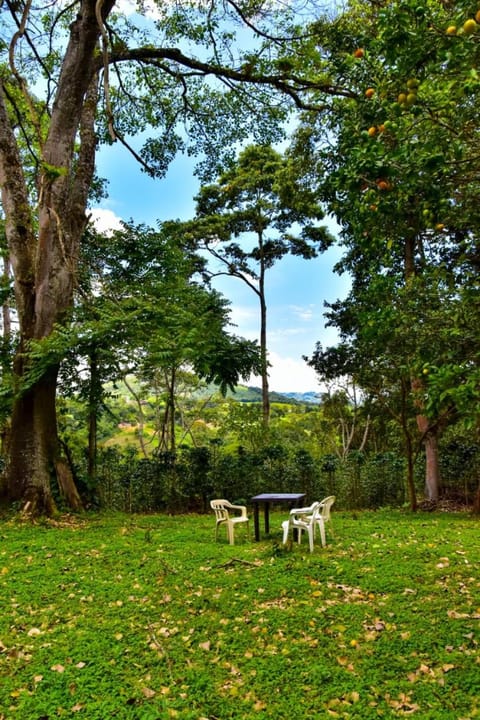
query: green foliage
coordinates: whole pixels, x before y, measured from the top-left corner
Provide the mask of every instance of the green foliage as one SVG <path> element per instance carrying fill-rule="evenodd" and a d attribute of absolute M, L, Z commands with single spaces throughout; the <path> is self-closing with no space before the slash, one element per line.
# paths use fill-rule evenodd
<path fill-rule="evenodd" d="M 206 269 L 212 277 L 225 274 L 240 279 L 256 294 L 259 302 L 260 350 L 263 403 L 263 420 L 266 425 L 269 420 L 267 314 L 268 272 L 277 261 L 290 254 L 309 259 L 316 257 L 320 249 L 325 250 L 333 240 L 326 228 L 317 224 L 324 216 L 314 191 L 307 183 L 299 182 L 293 171 L 294 161 L 285 159 L 269 145 L 251 145 L 244 148 L 230 168 L 221 174 L 216 183 L 202 187 L 197 197 L 196 218 L 184 224 L 183 233 L 194 249 L 207 250 L 216 263 L 212 270 Z"/>
<path fill-rule="evenodd" d="M 352 89 L 356 99 L 335 97 L 324 114 L 305 114 L 290 152 L 316 179 L 320 195 L 339 222 L 344 253 L 336 269 L 352 276 L 352 289 L 346 300 L 330 304 L 327 314 L 328 323 L 339 331 L 340 343 L 331 349 L 318 346 L 310 361 L 323 380 L 338 380 L 348 377 L 362 389 L 371 408 L 386 410 L 400 425 L 410 457 L 419 437 L 414 418 L 422 415 L 430 432 L 439 434 L 448 423 L 467 422 L 472 429 L 478 426 L 478 333 L 472 332 L 474 322 L 478 328 L 478 241 L 480 218 L 478 211 L 478 156 L 473 150 L 478 132 L 479 86 L 477 71 L 480 35 L 465 30 L 464 23 L 476 13 L 469 2 L 423 4 L 412 1 L 380 4 L 352 1 L 332 25 L 322 25 L 322 46 L 330 64 L 332 76 Z M 455 32 L 446 29 L 456 24 Z"/>
<path fill-rule="evenodd" d="M 369 719 L 409 714 L 443 720 L 478 715 L 478 582 L 472 570 L 476 562 L 478 524 L 465 514 L 407 514 L 399 512 L 333 513 L 334 536 L 327 532 L 328 545 L 309 554 L 306 543 L 282 551 L 280 525 L 288 511 L 272 512 L 270 538 L 251 544 L 238 532 L 235 547 L 228 545 L 223 534 L 215 544 L 213 515 L 166 516 L 93 515 L 82 518 L 65 517 L 34 525 L 3 519 L 0 555 L 0 704 L 5 719 L 84 715 L 91 720 L 113 717 L 130 720 L 179 717 L 192 720 L 202 717 L 263 718 L 360 717 Z"/>

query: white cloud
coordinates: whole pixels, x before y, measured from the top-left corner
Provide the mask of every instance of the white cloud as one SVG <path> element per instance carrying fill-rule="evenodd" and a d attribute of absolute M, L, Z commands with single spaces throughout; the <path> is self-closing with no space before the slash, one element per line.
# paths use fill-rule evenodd
<path fill-rule="evenodd" d="M 310 321 L 316 317 L 315 308 L 315 304 L 311 304 L 306 307 L 291 305 L 290 309 L 294 315 L 298 318 L 303 321 Z"/>
<path fill-rule="evenodd" d="M 258 310 L 253 307 L 238 305 L 232 305 L 230 308 L 230 322 L 233 327 L 232 332 L 235 334 L 240 334 L 249 339 L 258 339 L 259 330 L 258 325 L 259 321 Z"/>
<path fill-rule="evenodd" d="M 278 328 L 273 330 L 268 333 L 270 341 L 281 340 L 285 338 L 294 337 L 305 334 L 311 332 L 305 328 L 299 327 L 287 327 L 283 328 Z"/>
<path fill-rule="evenodd" d="M 269 370 L 269 387 L 271 391 L 284 392 L 308 392 L 310 391 L 319 392 L 321 388 L 317 377 L 315 371 L 302 360 L 289 357 L 281 357 L 277 353 L 269 352 L 269 361 L 271 366 Z M 256 376 L 251 376 L 249 383 L 250 385 L 261 386 L 261 378 Z"/>
<path fill-rule="evenodd" d="M 121 228 L 121 220 L 112 210 L 100 208 L 91 209 L 91 218 L 97 231 L 106 233 Z"/>

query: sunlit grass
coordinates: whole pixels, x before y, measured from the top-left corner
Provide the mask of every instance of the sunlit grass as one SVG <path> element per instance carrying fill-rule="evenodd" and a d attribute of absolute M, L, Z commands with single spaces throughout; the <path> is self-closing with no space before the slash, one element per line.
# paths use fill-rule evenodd
<path fill-rule="evenodd" d="M 0 719 L 38 720 L 58 717 L 98 719 L 121 718 L 144 720 L 178 717 L 187 720 L 238 718 L 370 718 L 412 715 L 421 718 L 472 718 L 478 715 L 480 664 L 479 645 L 480 597 L 478 521 L 464 514 L 415 515 L 385 511 L 373 513 L 335 513 L 328 546 L 308 553 L 308 542 L 285 551 L 280 544 L 282 512 L 272 513 L 270 539 L 249 543 L 238 529 L 236 545 L 228 546 L 224 532 L 215 544 L 213 516 L 94 516 L 32 526 L 11 520 L 0 524 Z"/>

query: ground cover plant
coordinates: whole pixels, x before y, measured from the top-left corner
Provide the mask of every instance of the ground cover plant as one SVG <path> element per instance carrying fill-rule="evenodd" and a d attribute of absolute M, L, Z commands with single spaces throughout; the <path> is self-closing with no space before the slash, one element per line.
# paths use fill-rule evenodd
<path fill-rule="evenodd" d="M 250 543 L 238 528 L 235 546 L 228 545 L 223 532 L 215 544 L 213 515 L 153 516 L 96 515 L 27 523 L 5 518 L 0 525 L 0 720 L 67 718 L 150 720 L 178 717 L 187 720 L 238 718 L 360 718 L 399 717 L 470 719 L 479 715 L 480 663 L 478 626 L 480 618 L 480 579 L 478 575 L 478 521 L 465 513 L 414 514 L 384 510 L 376 512 L 334 513 L 328 547 L 308 553 L 308 543 L 282 548 L 280 524 L 286 513 L 272 513 L 270 538 Z"/>

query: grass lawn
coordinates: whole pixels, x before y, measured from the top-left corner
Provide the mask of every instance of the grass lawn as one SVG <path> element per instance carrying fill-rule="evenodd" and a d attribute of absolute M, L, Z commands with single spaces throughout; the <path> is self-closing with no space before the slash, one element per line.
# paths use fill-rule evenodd
<path fill-rule="evenodd" d="M 281 548 L 281 522 L 287 515 L 278 511 L 271 514 L 271 537 L 258 543 L 246 541 L 241 528 L 237 529 L 235 547 L 227 545 L 224 527 L 214 543 L 214 516 L 149 516 L 95 515 L 33 525 L 10 520 L 0 521 L 0 720 L 49 720 L 53 718 L 155 720 L 178 718 L 182 720 L 356 718 L 401 717 L 464 720 L 480 716 L 480 521 L 464 514 L 417 514 L 389 511 L 333 514 L 334 537 L 327 531 L 329 545 L 309 553 L 307 538 L 289 550 Z"/>

